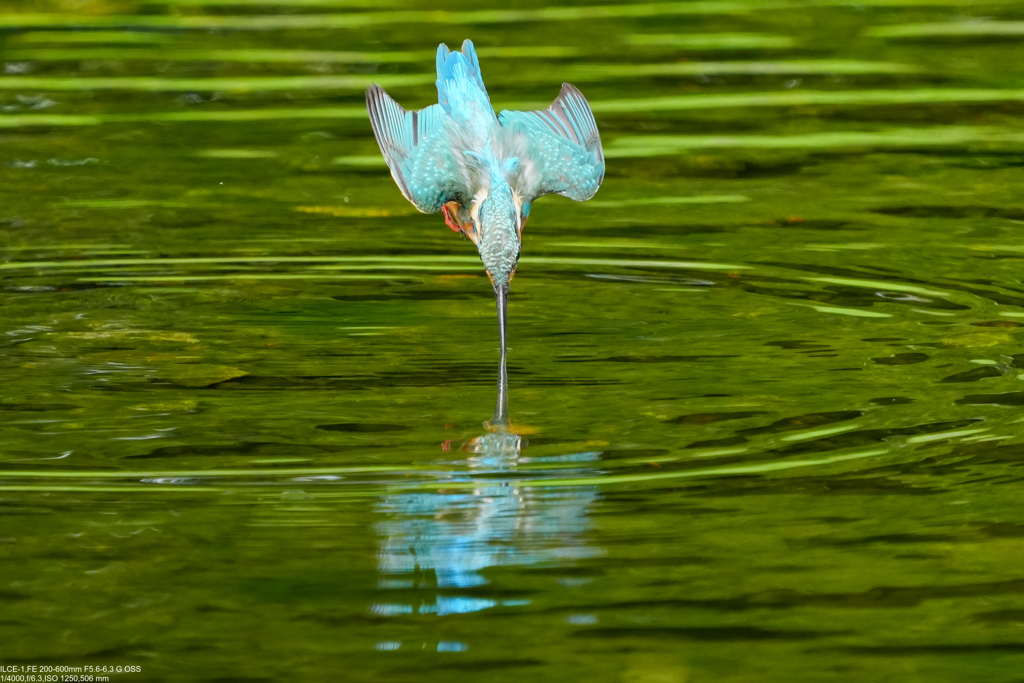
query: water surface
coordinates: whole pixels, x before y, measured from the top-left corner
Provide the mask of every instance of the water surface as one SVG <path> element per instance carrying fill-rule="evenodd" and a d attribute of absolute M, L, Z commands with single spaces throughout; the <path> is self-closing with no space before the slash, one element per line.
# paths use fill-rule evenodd
<path fill-rule="evenodd" d="M 1024 307 L 1021 170 L 1024 160 L 1024 9 L 1012 1 L 795 0 L 488 7 L 346 0 L 127 0 L 123 2 L 7 2 L 0 17 L 2 201 L 0 212 L 0 665 L 142 666 L 111 680 L 794 681 L 1019 681 L 1024 642 L 1024 439 Z M 433 101 L 433 49 L 474 39 L 497 108 L 545 107 L 565 80 L 579 85 L 594 107 L 609 162 L 605 186 L 589 204 L 548 197 L 534 206 L 509 304 L 511 435 L 489 432 L 499 351 L 492 293 L 472 245 L 404 202 L 382 162 L 363 110 L 363 88 L 378 81 L 410 109 Z"/>

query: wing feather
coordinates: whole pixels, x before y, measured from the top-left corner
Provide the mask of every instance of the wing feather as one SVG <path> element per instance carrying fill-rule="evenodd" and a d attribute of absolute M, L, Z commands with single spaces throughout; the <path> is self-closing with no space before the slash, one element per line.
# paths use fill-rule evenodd
<path fill-rule="evenodd" d="M 393 177 L 405 197 L 421 212 L 432 213 L 439 211 L 446 202 L 458 199 L 466 194 L 456 161 L 451 151 L 446 130 L 446 115 L 441 106 L 436 104 L 420 110 L 406 111 L 379 86 L 373 83 L 368 89 L 366 95 L 368 113 L 376 139 Z"/>
<path fill-rule="evenodd" d="M 559 95 L 548 109 L 533 111 L 503 111 L 498 115 L 505 139 L 505 155 L 519 157 L 519 169 L 510 181 L 528 203 L 545 194 L 560 194 L 577 201 L 585 201 L 593 196 L 603 181 L 605 165 L 600 137 L 593 114 L 585 98 L 572 84 L 564 83 Z"/>

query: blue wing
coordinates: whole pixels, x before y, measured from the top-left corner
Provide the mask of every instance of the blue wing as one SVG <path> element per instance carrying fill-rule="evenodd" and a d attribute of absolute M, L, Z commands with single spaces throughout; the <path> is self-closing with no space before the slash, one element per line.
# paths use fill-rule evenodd
<path fill-rule="evenodd" d="M 393 177 L 404 195 L 416 208 L 425 213 L 436 213 L 448 201 L 460 199 L 467 194 L 455 159 L 452 153 L 446 128 L 447 116 L 440 105 L 433 105 L 417 111 L 406 111 L 379 86 L 374 84 L 367 89 L 366 98 L 369 116 L 376 139 Z"/>
<path fill-rule="evenodd" d="M 526 204 L 545 194 L 560 194 L 576 201 L 585 201 L 596 193 L 604 178 L 605 164 L 599 133 L 592 111 L 582 93 L 570 84 L 564 83 L 559 95 L 548 109 L 535 111 L 502 111 L 498 118 L 502 128 L 504 153 L 508 157 L 519 157 L 518 168 L 509 179 L 511 185 L 520 193 Z"/>

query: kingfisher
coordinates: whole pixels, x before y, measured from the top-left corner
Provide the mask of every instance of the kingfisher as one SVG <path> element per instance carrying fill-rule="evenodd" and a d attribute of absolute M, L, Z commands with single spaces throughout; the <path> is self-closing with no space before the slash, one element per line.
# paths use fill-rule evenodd
<path fill-rule="evenodd" d="M 466 38 L 459 53 L 440 43 L 436 58 L 438 103 L 419 110 L 407 111 L 375 83 L 366 92 L 367 109 L 377 143 L 402 194 L 421 212 L 431 214 L 441 211 L 448 226 L 474 243 L 493 287 L 497 303 L 501 355 L 498 400 L 492 425 L 507 424 L 506 328 L 508 290 L 520 256 L 523 230 L 533 202 L 542 195 L 558 194 L 577 201 L 589 200 L 597 191 L 605 175 L 604 157 L 597 125 L 587 100 L 575 86 L 564 82 L 558 96 L 546 110 L 495 112 L 488 96 L 473 43 Z"/>

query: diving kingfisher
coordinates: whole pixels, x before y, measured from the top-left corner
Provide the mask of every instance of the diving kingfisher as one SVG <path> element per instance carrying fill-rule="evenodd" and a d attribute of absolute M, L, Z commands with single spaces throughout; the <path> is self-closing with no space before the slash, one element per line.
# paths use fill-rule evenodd
<path fill-rule="evenodd" d="M 493 286 L 497 303 L 501 349 L 498 400 L 492 425 L 507 425 L 506 324 L 508 291 L 520 254 L 522 229 L 528 219 L 532 202 L 544 194 L 559 194 L 581 202 L 589 199 L 597 192 L 605 173 L 603 150 L 593 114 L 581 91 L 566 82 L 554 102 L 546 110 L 493 112 L 472 41 L 466 39 L 459 53 L 440 43 L 436 56 L 438 103 L 416 111 L 407 111 L 375 83 L 366 90 L 367 107 L 374 134 L 392 175 L 404 196 L 422 213 L 443 212 L 447 225 L 474 243 Z"/>

